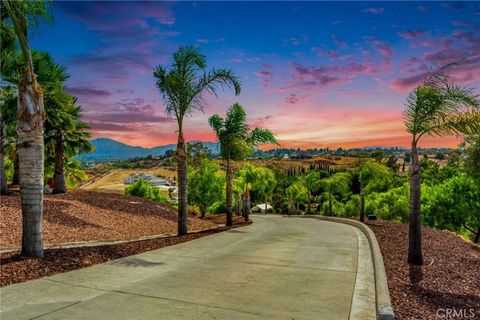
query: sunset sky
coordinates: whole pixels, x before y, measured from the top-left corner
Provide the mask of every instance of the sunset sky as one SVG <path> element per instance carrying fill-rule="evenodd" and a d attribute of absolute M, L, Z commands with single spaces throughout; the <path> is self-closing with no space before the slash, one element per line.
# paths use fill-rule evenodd
<path fill-rule="evenodd" d="M 181 44 L 197 45 L 207 57 L 209 67 L 231 68 L 242 80 L 242 93 L 238 97 L 228 90 L 217 97 L 207 97 L 206 113 L 194 112 L 185 125 L 187 140 L 215 141 L 206 119 L 214 113 L 224 114 L 227 107 L 238 101 L 246 108 L 250 125 L 266 127 L 274 131 L 282 147 L 320 147 L 409 146 L 409 137 L 404 128 L 401 114 L 409 90 L 419 82 L 427 71 L 441 64 L 457 61 L 462 63 L 453 75 L 457 80 L 480 91 L 480 3 L 476 2 L 224 2 L 65 2 L 53 2 L 54 25 L 44 25 L 32 36 L 33 49 L 50 52 L 56 61 L 66 66 L 70 75 L 68 91 L 76 96 L 84 109 L 84 120 L 91 124 L 93 136 L 112 138 L 125 143 L 148 147 L 176 142 L 176 123 L 167 117 L 152 75 L 155 65 L 171 63 L 171 55 Z M 425 138 L 421 146 L 456 146 L 459 138 L 449 137 L 440 139 Z"/>

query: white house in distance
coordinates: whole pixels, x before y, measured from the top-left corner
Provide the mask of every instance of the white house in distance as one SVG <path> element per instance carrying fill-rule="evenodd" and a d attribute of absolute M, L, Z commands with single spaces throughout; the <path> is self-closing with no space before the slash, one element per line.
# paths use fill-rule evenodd
<path fill-rule="evenodd" d="M 124 184 L 128 185 L 132 184 L 141 179 L 144 181 L 149 182 L 150 186 L 166 187 L 170 186 L 170 183 L 166 180 L 152 174 L 139 173 L 139 174 L 135 173 L 130 175 L 124 180 Z"/>

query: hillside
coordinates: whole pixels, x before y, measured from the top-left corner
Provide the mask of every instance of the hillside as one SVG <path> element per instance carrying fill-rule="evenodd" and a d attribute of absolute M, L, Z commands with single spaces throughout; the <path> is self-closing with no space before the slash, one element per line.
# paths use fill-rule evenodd
<path fill-rule="evenodd" d="M 81 161 L 86 161 L 99 162 L 117 160 L 125 160 L 137 157 L 145 157 L 149 155 L 156 156 L 163 156 L 167 150 L 176 150 L 176 145 L 174 144 L 165 145 L 148 148 L 137 146 L 133 146 L 122 143 L 112 139 L 105 138 L 92 139 L 91 142 L 95 148 L 95 152 L 87 154 L 83 154 L 76 157 Z M 219 154 L 219 149 L 217 143 L 211 142 L 203 142 L 212 152 L 214 154 Z"/>

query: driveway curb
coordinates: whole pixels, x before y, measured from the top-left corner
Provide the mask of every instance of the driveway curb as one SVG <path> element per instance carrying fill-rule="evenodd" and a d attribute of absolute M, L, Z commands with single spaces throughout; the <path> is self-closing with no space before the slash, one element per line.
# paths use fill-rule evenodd
<path fill-rule="evenodd" d="M 375 281 L 376 304 L 377 310 L 377 319 L 382 320 L 395 320 L 395 317 L 391 303 L 386 274 L 384 266 L 383 259 L 379 245 L 374 233 L 368 226 L 363 223 L 354 220 L 334 217 L 320 216 L 298 216 L 296 217 L 315 218 L 321 220 L 346 224 L 353 226 L 361 230 L 367 238 L 370 245 L 374 269 Z"/>

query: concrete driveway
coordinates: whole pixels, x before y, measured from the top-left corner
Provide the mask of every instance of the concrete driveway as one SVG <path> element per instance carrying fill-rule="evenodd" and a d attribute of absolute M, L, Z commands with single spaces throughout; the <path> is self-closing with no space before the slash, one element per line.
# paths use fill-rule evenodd
<path fill-rule="evenodd" d="M 370 250 L 362 232 L 348 225 L 312 219 L 292 218 L 277 216 L 253 216 L 254 224 L 185 243 L 105 263 L 87 268 L 6 287 L 1 289 L 1 319 L 236 319 L 323 319 L 330 320 L 353 319 L 375 319 L 375 292 Z"/>

